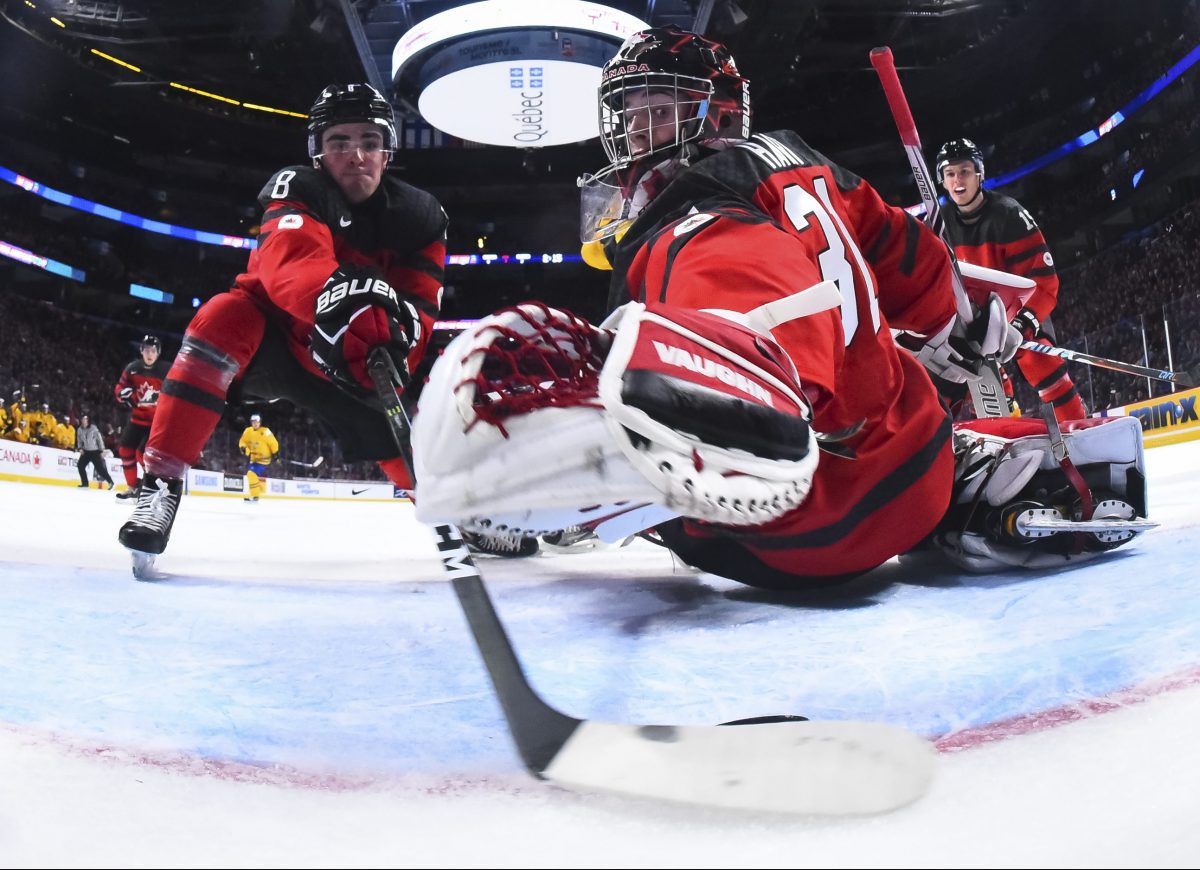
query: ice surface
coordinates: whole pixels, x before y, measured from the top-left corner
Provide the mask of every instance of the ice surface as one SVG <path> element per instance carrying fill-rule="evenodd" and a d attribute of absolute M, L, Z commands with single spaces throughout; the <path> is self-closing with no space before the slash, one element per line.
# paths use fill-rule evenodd
<path fill-rule="evenodd" d="M 1198 543 L 1200 443 L 1150 450 L 1151 516 L 1164 524 L 1103 561 L 1049 574 L 966 575 L 892 563 L 837 595 L 784 599 L 685 569 L 651 544 L 483 564 L 485 577 L 533 684 L 548 701 L 570 715 L 626 722 L 704 724 L 775 713 L 888 721 L 940 740 L 942 767 L 931 795 L 890 816 L 837 822 L 718 814 L 558 790 L 525 776 L 426 531 L 414 522 L 410 505 L 186 498 L 157 583 L 136 583 L 115 536 L 131 508 L 105 491 L 0 483 L 0 866 L 102 865 L 649 866 L 980 866 L 999 863 L 1186 866 L 1200 853 L 1200 758 L 1195 723 L 1200 707 L 1200 589 L 1191 566 Z"/>

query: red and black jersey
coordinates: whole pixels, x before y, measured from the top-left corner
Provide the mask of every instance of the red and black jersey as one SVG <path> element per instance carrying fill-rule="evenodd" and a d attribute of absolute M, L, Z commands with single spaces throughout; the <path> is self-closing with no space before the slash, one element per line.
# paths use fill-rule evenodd
<path fill-rule="evenodd" d="M 771 332 L 794 362 L 813 409 L 813 428 L 832 442 L 834 451 L 822 454 L 809 496 L 797 510 L 738 539 L 749 543 L 757 557 L 774 568 L 799 574 L 834 575 L 869 569 L 911 546 L 930 531 L 949 503 L 951 479 L 949 420 L 924 369 L 893 341 L 891 328 L 931 334 L 955 314 L 949 255 L 936 235 L 901 209 L 890 206 L 863 180 L 828 161 L 792 132 L 762 134 L 706 158 L 678 175 L 644 210 L 616 246 L 612 296 L 613 305 L 629 300 L 744 312 L 830 279 L 836 282 L 843 297 L 841 307 L 781 324 Z"/>
<path fill-rule="evenodd" d="M 114 398 L 123 405 L 120 394 L 126 387 L 133 388 L 132 399 L 131 422 L 138 425 L 149 426 L 153 419 L 164 379 L 169 369 L 168 363 L 160 355 L 153 365 L 147 366 L 140 356 L 125 366 L 114 388 Z"/>
<path fill-rule="evenodd" d="M 284 329 L 296 358 L 311 371 L 320 375 L 308 352 L 316 299 L 328 278 L 340 265 L 352 263 L 377 268 L 393 288 L 416 307 L 424 328 L 407 361 L 413 370 L 421 358 L 440 305 L 443 286 L 447 217 L 435 197 L 386 173 L 377 192 L 361 204 L 349 204 L 334 181 L 322 170 L 296 165 L 275 173 L 258 196 L 264 210 L 259 246 L 251 255 L 245 272 L 236 277 L 234 291 L 243 290 L 255 298 L 266 315 Z"/>
<path fill-rule="evenodd" d="M 1005 298 L 1008 315 L 1013 318 L 1023 305 L 1033 310 L 1040 320 L 1045 321 L 1056 305 L 1059 283 L 1052 256 L 1045 238 L 1030 213 L 1013 198 L 993 191 L 982 191 L 983 203 L 980 208 L 965 218 L 952 202 L 943 211 L 948 238 L 958 259 L 977 265 L 1009 272 L 1033 280 L 1037 286 L 1023 300 L 1017 297 Z"/>

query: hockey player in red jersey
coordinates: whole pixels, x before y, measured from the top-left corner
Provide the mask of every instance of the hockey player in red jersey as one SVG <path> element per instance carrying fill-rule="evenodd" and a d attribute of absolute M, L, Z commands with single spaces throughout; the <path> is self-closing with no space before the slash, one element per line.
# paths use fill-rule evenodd
<path fill-rule="evenodd" d="M 316 99 L 308 119 L 309 166 L 289 166 L 273 174 L 258 197 L 264 210 L 258 247 L 230 290 L 211 298 L 195 315 L 165 381 L 145 452 L 145 475 L 136 511 L 120 530 L 119 541 L 137 555 L 163 552 L 179 505 L 183 477 L 211 435 L 228 402 L 246 395 L 261 399 L 284 398 L 305 409 L 337 436 L 346 460 L 374 459 L 397 486 L 411 487 L 382 412 L 361 399 L 374 395 L 365 363 L 371 349 L 384 346 L 400 370 L 413 371 L 423 352 L 441 299 L 447 219 L 441 205 L 430 195 L 384 172 L 398 144 L 391 106 L 379 92 L 365 84 L 327 86 Z"/>
<path fill-rule="evenodd" d="M 1031 214 L 1014 198 L 982 188 L 985 171 L 981 150 L 970 139 L 955 139 L 944 144 L 936 156 L 936 172 L 952 206 L 944 210 L 946 232 L 959 260 L 1012 273 L 1034 280 L 1036 287 L 1024 300 L 1013 295 L 1005 301 L 1009 318 L 1025 339 L 1053 346 L 1055 338 L 1050 316 L 1057 302 L 1059 283 L 1049 246 Z M 1086 410 L 1061 358 L 1019 349 L 1014 359 L 1018 368 L 1043 401 L 1051 405 L 1059 422 L 1086 418 Z"/>
<path fill-rule="evenodd" d="M 612 266 L 611 315 L 599 326 L 535 302 L 500 312 L 455 338 L 434 366 L 413 425 L 419 517 L 530 534 L 585 522 L 608 540 L 652 525 L 663 542 L 690 565 L 755 586 L 788 590 L 835 584 L 862 573 L 932 537 L 958 562 L 974 569 L 1067 562 L 1083 554 L 1004 536 L 997 517 L 1031 486 L 1062 482 L 1044 434 L 1023 431 L 1018 461 L 1006 462 L 1011 443 L 991 429 L 956 433 L 926 370 L 959 383 L 975 377 L 979 356 L 1010 357 L 1020 340 L 996 296 L 967 324 L 956 316 L 948 251 L 936 235 L 901 209 L 888 206 L 866 182 L 823 157 L 790 130 L 751 136 L 748 86 L 724 46 L 672 26 L 634 34 L 604 68 L 599 94 L 600 130 L 610 165 L 581 182 L 587 260 Z M 1109 482 L 1132 513 L 1145 511 L 1137 487 L 1141 435 L 1120 424 L 1110 451 L 1095 450 L 1099 470 L 1123 463 Z M 897 345 L 892 330 L 905 331 L 912 352 Z M 1055 486 L 1052 498 L 1070 500 L 1069 487 Z"/>
<path fill-rule="evenodd" d="M 119 404 L 130 409 L 130 417 L 120 436 L 118 451 L 128 489 L 117 494 L 117 498 L 137 498 L 139 487 L 138 466 L 144 464 L 143 452 L 147 441 L 168 365 L 161 357 L 162 346 L 159 337 L 147 334 L 140 343 L 140 356 L 126 365 L 114 387 L 114 397 Z"/>

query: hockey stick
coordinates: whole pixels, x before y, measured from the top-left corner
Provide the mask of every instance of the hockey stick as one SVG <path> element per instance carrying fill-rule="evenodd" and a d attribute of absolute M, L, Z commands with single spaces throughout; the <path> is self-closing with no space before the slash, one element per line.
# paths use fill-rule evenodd
<path fill-rule="evenodd" d="M 869 58 L 878 75 L 905 150 L 926 211 L 924 221 L 946 244 L 951 264 L 952 281 L 958 313 L 964 322 L 970 322 L 975 316 L 956 260 L 947 238 L 934 187 L 922 154 L 921 145 L 913 117 L 897 74 L 890 47 L 873 48 Z M 987 358 L 980 367 L 980 380 L 967 382 L 977 418 L 1007 416 L 1007 401 L 1004 396 L 997 361 Z"/>
<path fill-rule="evenodd" d="M 294 460 L 286 460 L 288 464 L 310 469 L 314 469 L 319 467 L 323 464 L 324 458 L 323 456 L 319 456 L 312 462 L 305 462 Z"/>
<path fill-rule="evenodd" d="M 441 522 L 434 527 L 438 550 L 480 655 L 488 671 L 518 753 L 532 775 L 569 787 L 701 805 L 769 812 L 833 815 L 886 812 L 914 801 L 929 788 L 936 757 L 929 742 L 906 730 L 878 723 L 839 721 L 777 721 L 733 727 L 629 725 L 576 719 L 549 706 L 529 685 L 472 557 L 455 526 Z M 377 349 L 371 353 L 368 367 L 391 432 L 409 473 L 413 474 L 408 417 L 395 392 L 402 382 L 387 353 Z"/>
<path fill-rule="evenodd" d="M 1163 370 L 1109 359 L 1069 349 L 1027 340 L 1022 343 L 1021 349 L 1058 357 L 1068 361 L 1077 362 L 1141 377 L 1147 377 L 1175 383 L 1185 387 L 1200 387 L 1200 365 L 1181 371 Z"/>

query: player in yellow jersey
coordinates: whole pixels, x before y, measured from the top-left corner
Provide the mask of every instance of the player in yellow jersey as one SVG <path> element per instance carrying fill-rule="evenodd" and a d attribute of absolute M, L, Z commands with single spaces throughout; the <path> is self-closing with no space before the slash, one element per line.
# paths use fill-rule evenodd
<path fill-rule="evenodd" d="M 248 460 L 247 478 L 250 492 L 244 501 L 257 502 L 266 489 L 266 469 L 273 462 L 278 462 L 279 445 L 276 438 L 269 428 L 262 426 L 260 414 L 253 414 L 250 419 L 250 425 L 243 432 L 239 441 L 239 447 Z"/>

